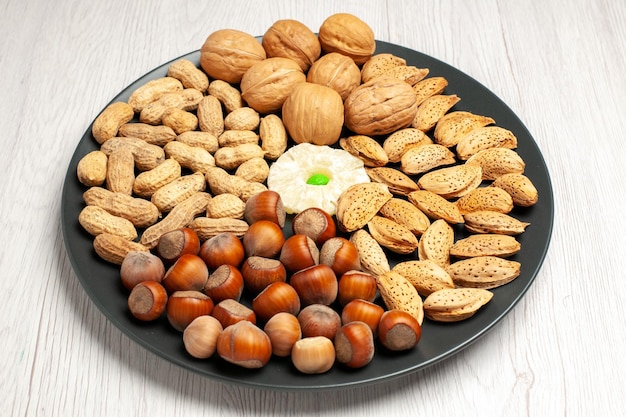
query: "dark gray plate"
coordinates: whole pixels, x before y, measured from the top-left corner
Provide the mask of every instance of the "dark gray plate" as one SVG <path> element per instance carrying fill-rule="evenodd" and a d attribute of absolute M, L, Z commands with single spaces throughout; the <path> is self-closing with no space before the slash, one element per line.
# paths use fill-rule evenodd
<path fill-rule="evenodd" d="M 98 148 L 89 127 L 79 142 L 68 168 L 62 195 L 62 225 L 66 249 L 75 272 L 88 295 L 108 319 L 123 332 L 142 346 L 174 364 L 214 379 L 253 387 L 283 390 L 312 390 L 345 388 L 380 382 L 421 370 L 449 357 L 465 348 L 495 326 L 520 300 L 534 280 L 544 260 L 551 236 L 554 210 L 552 189 L 548 171 L 540 151 L 528 130 L 507 105 L 481 84 L 455 68 L 424 54 L 395 45 L 378 41 L 376 53 L 387 52 L 405 58 L 409 65 L 430 68 L 430 76 L 444 76 L 450 82 L 445 94 L 456 94 L 462 99 L 453 110 L 464 110 L 494 118 L 497 125 L 509 129 L 517 136 L 519 145 L 517 150 L 526 163 L 526 175 L 532 180 L 539 192 L 539 202 L 533 207 L 524 209 L 516 208 L 512 215 L 531 224 L 519 238 L 523 249 L 513 259 L 522 262 L 522 273 L 515 281 L 494 290 L 494 298 L 472 318 L 463 322 L 443 324 L 425 320 L 422 330 L 422 338 L 416 349 L 403 353 L 387 353 L 380 347 L 371 363 L 362 369 L 352 370 L 336 365 L 328 373 L 320 375 L 304 375 L 295 370 L 288 359 L 273 358 L 267 366 L 259 370 L 243 369 L 225 362 L 216 356 L 208 360 L 197 360 L 186 354 L 182 342 L 182 336 L 170 327 L 165 317 L 153 323 L 137 322 L 128 312 L 126 301 L 127 293 L 120 283 L 118 267 L 100 260 L 93 250 L 91 237 L 82 229 L 77 220 L 83 205 L 82 194 L 86 188 L 76 179 L 76 168 L 79 160 L 87 153 Z M 133 90 L 148 81 L 166 74 L 168 62 L 145 75 L 122 91 L 113 101 L 126 101 Z M 199 50 L 180 57 L 199 63 Z M 462 228 L 456 228 L 457 238 L 464 235 Z"/>

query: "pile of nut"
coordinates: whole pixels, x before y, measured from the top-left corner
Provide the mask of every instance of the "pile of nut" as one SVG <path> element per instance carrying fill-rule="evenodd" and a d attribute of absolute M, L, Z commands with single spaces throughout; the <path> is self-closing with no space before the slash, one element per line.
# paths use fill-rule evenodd
<path fill-rule="evenodd" d="M 451 322 L 469 318 L 493 298 L 492 289 L 519 277 L 520 263 L 507 258 L 522 249 L 516 238 L 529 225 L 511 216 L 512 207 L 535 205 L 538 191 L 524 173 L 525 163 L 516 152 L 517 137 L 487 116 L 452 109 L 462 98 L 445 92 L 448 81 L 391 54 L 375 54 L 376 43 L 371 28 L 354 15 L 336 13 L 323 22 L 317 35 L 297 20 L 279 20 L 259 40 L 241 31 L 226 29 L 210 34 L 200 51 L 200 67 L 183 58 L 170 64 L 166 76 L 149 81 L 132 92 L 127 102 L 115 102 L 106 107 L 93 123 L 92 133 L 100 148 L 82 157 L 77 168 L 78 179 L 85 187 L 85 206 L 77 220 L 94 238 L 94 250 L 103 260 L 119 265 L 121 281 L 128 291 L 128 309 L 139 320 L 157 320 L 165 314 L 170 325 L 181 332 L 185 349 L 196 358 L 218 357 L 249 369 L 265 366 L 273 355 L 291 358 L 295 368 L 304 373 L 325 373 L 337 363 L 352 368 L 364 367 L 373 359 L 375 347 L 394 351 L 412 349 L 419 343 L 423 319 Z M 338 198 L 334 217 L 318 207 L 311 207 L 292 217 L 291 230 L 285 230 L 286 215 L 280 194 L 265 185 L 271 166 L 291 145 L 305 143 L 339 148 L 362 160 L 371 181 L 350 186 Z M 470 237 L 455 239 L 454 225 L 463 225 Z M 399 254 L 405 260 L 392 266 L 389 261 L 389 253 Z"/>

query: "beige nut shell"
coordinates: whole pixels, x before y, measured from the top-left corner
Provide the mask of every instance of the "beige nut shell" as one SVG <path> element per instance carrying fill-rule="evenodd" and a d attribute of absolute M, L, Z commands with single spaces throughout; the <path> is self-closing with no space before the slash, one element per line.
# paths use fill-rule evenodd
<path fill-rule="evenodd" d="M 266 58 L 265 50 L 255 37 L 242 31 L 231 29 L 221 29 L 210 34 L 201 48 L 200 63 L 201 67 L 210 77 L 222 80 L 236 85 L 240 82 L 243 75 L 252 65 Z"/>
<path fill-rule="evenodd" d="M 259 62 L 253 65 L 242 77 L 240 86 L 242 93 L 242 97 L 248 104 L 252 108 L 260 113 L 266 114 L 277 111 L 282 108 L 283 103 L 297 84 L 306 82 L 306 76 L 296 61 L 288 58 L 278 57 L 272 57 Z"/>
<path fill-rule="evenodd" d="M 387 134 L 409 126 L 415 117 L 417 110 L 416 96 L 410 85 L 396 78 L 382 76 L 356 87 L 344 102 L 345 112 L 345 124 L 352 131 L 359 134 L 373 136 Z"/>
<path fill-rule="evenodd" d="M 289 58 L 295 61 L 303 71 L 307 71 L 310 67 L 319 57 L 321 53 L 321 46 L 317 37 L 306 25 L 299 21 L 291 19 L 283 19 L 273 23 L 263 36 L 262 43 L 268 57 L 280 57 Z"/>

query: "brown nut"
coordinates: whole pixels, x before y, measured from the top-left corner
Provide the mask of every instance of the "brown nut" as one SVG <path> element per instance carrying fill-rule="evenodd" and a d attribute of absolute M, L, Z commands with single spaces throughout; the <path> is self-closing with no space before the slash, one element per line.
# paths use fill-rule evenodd
<path fill-rule="evenodd" d="M 319 84 L 332 88 L 338 92 L 343 100 L 360 84 L 361 78 L 361 74 L 359 69 L 352 58 L 336 52 L 332 52 L 325 55 L 313 63 L 307 75 L 307 81 L 312 83 Z"/>
<path fill-rule="evenodd" d="M 319 30 L 319 40 L 323 51 L 327 53 L 332 52 L 338 52 L 350 57 L 354 60 L 356 64 L 360 65 L 367 61 L 374 53 L 376 46 L 373 30 L 367 24 L 357 17 L 351 14 L 345 13 L 337 13 L 327 18 L 322 24 Z"/>
<path fill-rule="evenodd" d="M 358 134 L 371 136 L 387 134 L 410 125 L 414 119 L 417 111 L 417 103 L 415 93 L 409 84 L 396 78 L 383 76 L 374 79 L 355 88 L 345 101 L 345 124 L 349 129 Z"/>
<path fill-rule="evenodd" d="M 318 145 L 332 145 L 338 141 L 342 130 L 344 119 L 344 106 L 340 95 L 333 88 L 307 82 L 298 84 L 284 102 L 282 110 L 283 121 L 288 133 L 296 143 L 312 143 Z"/>
<path fill-rule="evenodd" d="M 252 108 L 261 113 L 267 114 L 278 110 L 282 107 L 283 103 L 291 92 L 296 84 L 306 82 L 306 77 L 298 63 L 288 58 L 276 57 L 268 58 L 253 65 L 242 77 L 240 86 L 242 93 L 242 97 L 248 104 Z"/>
<path fill-rule="evenodd" d="M 317 60 L 321 53 L 321 46 L 316 35 L 304 24 L 296 20 L 288 19 L 276 21 L 265 33 L 262 40 L 262 45 L 266 52 L 268 57 L 280 57 L 289 58 L 295 61 L 303 71 L 307 71 L 313 62 Z"/>
<path fill-rule="evenodd" d="M 255 37 L 244 32 L 232 29 L 223 29 L 214 32 L 209 36 L 201 48 L 200 63 L 201 67 L 210 77 L 222 80 L 236 85 L 240 82 L 243 75 L 252 65 L 266 58 L 266 54 L 261 44 L 257 41 Z"/>

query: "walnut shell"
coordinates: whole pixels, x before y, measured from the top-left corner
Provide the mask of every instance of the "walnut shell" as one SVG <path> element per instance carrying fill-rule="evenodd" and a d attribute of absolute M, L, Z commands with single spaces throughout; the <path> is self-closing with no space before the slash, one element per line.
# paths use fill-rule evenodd
<path fill-rule="evenodd" d="M 268 58 L 253 65 L 242 77 L 240 86 L 242 94 L 242 98 L 247 102 L 249 106 L 258 112 L 267 114 L 281 109 L 284 101 L 291 92 L 296 84 L 306 82 L 306 77 L 299 65 L 291 59 L 279 57 Z"/>
<path fill-rule="evenodd" d="M 358 66 L 364 63 L 373 55 L 376 48 L 376 44 L 373 30 L 363 21 L 354 15 L 346 13 L 337 13 L 327 18 L 322 24 L 319 30 L 319 41 L 324 52 L 338 52 L 352 58 Z"/>
<path fill-rule="evenodd" d="M 307 75 L 307 81 L 310 82 L 327 86 L 332 88 L 338 92 L 343 100 L 360 84 L 361 76 L 359 69 L 351 57 L 334 52 L 325 55 L 313 63 Z"/>
<path fill-rule="evenodd" d="M 239 84 L 243 75 L 252 65 L 266 58 L 266 53 L 260 42 L 254 37 L 244 32 L 232 29 L 221 29 L 210 34 L 201 48 L 200 63 L 201 67 L 210 77 L 228 82 L 232 84 Z"/>
<path fill-rule="evenodd" d="M 345 123 L 347 128 L 358 134 L 371 136 L 387 134 L 410 125 L 415 117 L 417 110 L 416 94 L 409 84 L 396 78 L 383 76 L 374 79 L 357 87 L 348 97 L 345 101 Z"/>
<path fill-rule="evenodd" d="M 266 32 L 262 39 L 262 45 L 266 52 L 268 57 L 280 57 L 289 58 L 297 62 L 301 69 L 306 72 L 310 67 L 319 57 L 321 53 L 321 46 L 317 37 L 307 26 L 296 20 L 287 19 L 276 21 Z"/>
<path fill-rule="evenodd" d="M 339 93 L 329 87 L 306 82 L 296 85 L 292 92 L 284 102 L 282 110 L 283 121 L 288 133 L 296 143 L 312 143 L 318 145 L 332 145 L 338 141 L 342 130 L 344 119 L 344 111 L 343 102 Z"/>

